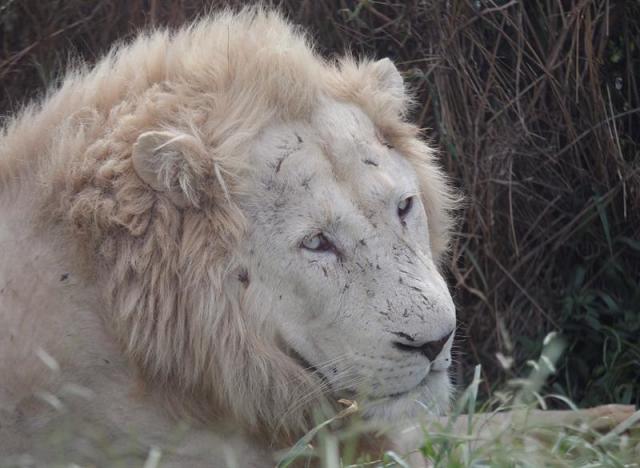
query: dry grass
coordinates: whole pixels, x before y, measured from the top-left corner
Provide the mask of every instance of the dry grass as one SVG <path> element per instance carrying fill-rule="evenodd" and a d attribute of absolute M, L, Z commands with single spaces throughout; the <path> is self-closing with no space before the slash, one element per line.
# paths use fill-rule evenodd
<path fill-rule="evenodd" d="M 445 167 L 466 195 L 459 234 L 453 248 L 450 272 L 459 306 L 462 381 L 478 361 L 488 374 L 483 389 L 487 392 L 505 376 L 522 368 L 527 359 L 538 352 L 540 337 L 555 328 L 567 335 L 570 348 L 555 386 L 579 402 L 616 401 L 639 403 L 640 395 L 640 280 L 640 3 L 620 0 L 476 0 L 416 0 L 402 1 L 292 0 L 277 3 L 297 22 L 311 29 L 321 49 L 329 54 L 346 50 L 395 59 L 416 94 L 414 117 L 441 148 Z M 0 111 L 6 115 L 54 81 L 72 55 L 92 60 L 116 40 L 128 37 L 147 25 L 178 25 L 214 7 L 245 2 L 130 0 L 0 0 Z M 516 362 L 505 374 L 496 357 L 498 352 Z"/>

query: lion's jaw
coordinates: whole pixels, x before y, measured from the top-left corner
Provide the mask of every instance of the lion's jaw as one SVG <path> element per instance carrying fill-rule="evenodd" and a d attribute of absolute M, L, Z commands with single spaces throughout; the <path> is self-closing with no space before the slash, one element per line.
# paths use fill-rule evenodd
<path fill-rule="evenodd" d="M 426 407 L 437 414 L 447 410 L 451 391 L 448 373 L 455 322 L 455 309 L 447 288 L 433 261 L 429 240 L 428 218 L 419 196 L 420 189 L 413 167 L 397 150 L 388 146 L 365 113 L 356 106 L 327 99 L 323 101 L 309 122 L 275 123 L 261 134 L 250 159 L 256 175 L 248 183 L 242 205 L 249 223 L 244 253 L 247 271 L 245 304 L 248 310 L 272 322 L 283 340 L 320 379 L 323 390 L 331 396 L 355 398 L 364 404 L 364 414 L 375 418 L 396 419 L 416 415 Z M 440 340 L 449 336 L 441 351 L 432 360 L 403 346 Z M 332 243 L 329 249 L 309 250 L 307 241 L 320 233 Z M 398 203 L 413 194 L 412 207 L 404 217 L 399 216 Z"/>

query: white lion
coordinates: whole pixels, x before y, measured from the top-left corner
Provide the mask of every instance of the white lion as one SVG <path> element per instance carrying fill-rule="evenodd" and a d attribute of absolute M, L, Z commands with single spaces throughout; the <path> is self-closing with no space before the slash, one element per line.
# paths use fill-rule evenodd
<path fill-rule="evenodd" d="M 177 464 L 234 457 L 240 467 L 271 465 L 271 448 L 294 438 L 308 428 L 317 403 L 344 397 L 360 401 L 365 417 L 401 421 L 428 407 L 435 415 L 446 412 L 451 392 L 448 373 L 455 320 L 454 306 L 438 266 L 447 246 L 453 198 L 432 151 L 404 118 L 408 102 L 400 74 L 389 60 L 327 62 L 317 56 L 302 35 L 276 14 L 254 9 L 210 17 L 175 32 L 157 31 L 115 48 L 93 68 L 74 70 L 40 103 L 28 106 L 4 126 L 0 147 L 0 453 L 53 457 L 48 437 L 76 414 L 91 428 L 97 423 L 111 441 L 121 433 L 134 434 L 144 448 L 172 440 L 177 421 L 186 420 L 192 426 L 175 448 Z M 83 457 L 88 431 L 69 440 L 67 449 Z"/>

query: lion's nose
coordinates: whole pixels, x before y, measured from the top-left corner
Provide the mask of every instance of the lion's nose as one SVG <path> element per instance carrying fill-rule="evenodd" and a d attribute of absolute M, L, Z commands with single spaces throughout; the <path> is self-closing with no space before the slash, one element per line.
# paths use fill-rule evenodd
<path fill-rule="evenodd" d="M 426 356 L 429 360 L 433 362 L 443 349 L 449 339 L 454 332 L 454 329 L 438 340 L 419 343 L 412 340 L 409 335 L 402 333 L 396 333 L 396 335 L 405 338 L 405 342 L 393 342 L 394 347 L 398 350 L 416 353 L 420 353 Z"/>

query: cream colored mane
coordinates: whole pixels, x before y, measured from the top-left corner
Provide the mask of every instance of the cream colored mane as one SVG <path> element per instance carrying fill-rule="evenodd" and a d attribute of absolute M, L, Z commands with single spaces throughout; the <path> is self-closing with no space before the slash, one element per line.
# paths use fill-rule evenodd
<path fill-rule="evenodd" d="M 402 90 L 384 88 L 372 61 L 347 58 L 334 63 L 318 57 L 303 34 L 278 15 L 255 8 L 236 13 L 221 13 L 176 31 L 160 30 L 138 36 L 133 42 L 120 44 L 95 66 L 75 69 L 39 103 L 30 105 L 6 124 L 0 136 L 0 196 L 7 202 L 31 196 L 41 229 L 60 229 L 64 238 L 79 254 L 74 263 L 100 286 L 108 325 L 114 330 L 128 357 L 135 362 L 147 386 L 164 389 L 168 403 L 179 411 L 206 420 L 221 415 L 235 419 L 252 430 L 295 432 L 305 429 L 312 400 L 319 397 L 309 374 L 279 347 L 272 330 L 263 323 L 253 323 L 244 316 L 233 271 L 234 249 L 246 223 L 234 201 L 243 186 L 247 148 L 270 120 L 306 119 L 321 95 L 358 105 L 414 167 L 420 179 L 422 200 L 428 214 L 431 246 L 436 260 L 442 257 L 448 244 L 452 198 L 431 149 L 418 138 L 418 129 L 404 120 L 409 101 Z M 196 137 L 178 185 L 188 203 L 181 208 L 163 193 L 151 190 L 135 173 L 131 159 L 132 147 L 141 133 L 152 130 L 187 131 Z"/>

